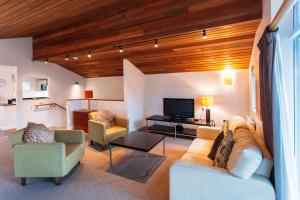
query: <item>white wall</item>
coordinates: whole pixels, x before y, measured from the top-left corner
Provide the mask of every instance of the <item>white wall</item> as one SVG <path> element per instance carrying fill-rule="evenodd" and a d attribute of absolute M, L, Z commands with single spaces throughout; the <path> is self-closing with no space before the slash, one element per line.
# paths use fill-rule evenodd
<path fill-rule="evenodd" d="M 146 79 L 144 74 L 129 61 L 126 59 L 124 59 L 123 62 L 124 85 L 124 98 L 127 109 L 127 111 L 129 122 L 129 131 L 135 130 L 140 128 L 144 126 L 145 124 L 145 99 Z"/>
<path fill-rule="evenodd" d="M 51 102 L 55 102 L 63 106 L 66 106 L 66 99 L 71 98 L 83 98 L 83 90 L 85 87 L 85 80 L 84 78 L 61 67 L 55 64 L 39 62 L 32 62 L 32 38 L 18 38 L 16 39 L 4 39 L 0 40 L 0 65 L 18 66 L 17 67 L 17 128 L 21 128 L 25 127 L 28 121 L 32 121 L 45 124 L 49 126 L 55 126 L 66 127 L 66 112 L 58 108 L 36 112 L 31 111 L 31 107 L 36 104 Z M 49 100 L 22 100 L 22 79 L 33 76 L 38 77 L 48 78 L 49 82 Z M 81 85 L 75 85 L 76 80 Z"/>
<path fill-rule="evenodd" d="M 6 84 L 6 85 L 0 87 L 0 101 L 5 99 L 7 104 L 7 99 L 10 99 L 15 98 L 15 91 L 14 91 L 16 87 L 15 88 L 15 83 L 13 83 L 12 76 L 14 74 L 16 79 L 17 72 L 17 68 L 12 66 L 1 66 L 0 64 L 0 79 L 1 79 L 5 80 Z"/>
<path fill-rule="evenodd" d="M 106 99 L 123 100 L 124 98 L 123 76 L 116 76 L 114 77 L 107 77 L 91 78 L 87 78 L 86 81 L 86 89 L 89 90 L 93 90 L 94 96 L 94 98 L 101 99 Z"/>
<path fill-rule="evenodd" d="M 16 129 L 16 107 L 15 105 L 12 105 L 8 106 L 0 106 L 0 130 Z"/>
<path fill-rule="evenodd" d="M 241 70 L 232 70 L 233 74 L 233 86 L 224 86 L 222 76 L 223 71 L 212 71 L 198 72 L 178 73 L 162 74 L 146 75 L 146 116 L 156 115 L 154 114 L 163 115 L 163 98 L 198 98 L 202 96 L 214 96 L 215 105 L 211 107 L 211 118 L 216 122 L 217 126 L 221 125 L 223 119 L 230 119 L 235 115 L 239 115 L 245 118 L 248 113 L 248 103 L 249 99 L 248 86 L 248 69 Z M 196 118 L 200 118 L 201 106 L 196 104 L 195 113 Z"/>

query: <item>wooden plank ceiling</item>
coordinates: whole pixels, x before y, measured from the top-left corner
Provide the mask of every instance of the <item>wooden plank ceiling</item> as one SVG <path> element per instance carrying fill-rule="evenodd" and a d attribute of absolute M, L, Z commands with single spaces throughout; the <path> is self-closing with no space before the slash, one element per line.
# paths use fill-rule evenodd
<path fill-rule="evenodd" d="M 33 59 L 42 61 L 46 59 L 85 77 L 115 76 L 122 75 L 122 59 L 127 58 L 146 74 L 211 70 L 222 69 L 229 65 L 233 68 L 248 68 L 255 33 L 261 18 L 261 0 L 127 0 L 26 0 L 5 0 L 0 2 L 0 38 L 33 36 Z M 202 29 L 206 29 L 207 39 L 202 39 Z M 153 48 L 154 40 L 158 38 L 159 48 Z M 118 53 L 118 46 L 122 46 L 124 53 Z M 86 56 L 90 50 L 91 58 Z M 65 60 L 65 56 L 69 56 L 69 61 Z M 73 59 L 74 56 L 80 58 L 77 60 Z"/>

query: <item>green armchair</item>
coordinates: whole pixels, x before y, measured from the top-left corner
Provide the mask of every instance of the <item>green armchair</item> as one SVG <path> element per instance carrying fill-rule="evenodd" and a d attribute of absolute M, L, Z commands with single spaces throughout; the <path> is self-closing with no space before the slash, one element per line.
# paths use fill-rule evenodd
<path fill-rule="evenodd" d="M 32 144 L 24 143 L 23 140 L 24 129 L 22 129 L 13 134 L 9 136 L 9 140 L 13 146 L 14 156 L 14 160 L 15 178 L 21 178 L 21 183 L 23 186 L 26 185 L 26 178 L 41 177 L 53 177 L 55 184 L 59 185 L 61 183 L 60 178 L 68 174 L 80 161 L 83 156 L 85 151 L 84 142 L 84 134 L 82 131 L 70 130 L 55 130 L 55 138 L 56 142 L 51 144 Z"/>
<path fill-rule="evenodd" d="M 110 141 L 116 139 L 120 137 L 124 137 L 127 135 L 128 129 L 128 119 L 117 116 L 115 116 L 115 126 L 114 126 L 110 128 L 106 129 L 105 124 L 95 120 L 95 116 L 98 112 L 93 112 L 89 114 L 88 131 L 88 136 L 91 141 L 91 145 L 94 142 L 98 143 L 103 145 L 103 148 L 108 145 Z"/>

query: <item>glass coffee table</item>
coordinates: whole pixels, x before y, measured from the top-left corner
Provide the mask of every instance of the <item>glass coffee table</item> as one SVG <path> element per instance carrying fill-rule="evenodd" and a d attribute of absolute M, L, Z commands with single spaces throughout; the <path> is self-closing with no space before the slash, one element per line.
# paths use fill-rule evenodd
<path fill-rule="evenodd" d="M 110 168 L 113 169 L 112 148 L 112 146 L 116 146 L 125 148 L 142 152 L 145 152 L 145 158 L 149 157 L 153 157 L 148 155 L 149 151 L 151 151 L 155 146 L 161 142 L 163 142 L 163 157 L 165 157 L 165 136 L 156 134 L 152 134 L 144 132 L 140 132 L 138 131 L 136 132 L 131 132 L 125 137 L 123 137 L 113 140 L 109 143 L 110 159 Z M 148 172 L 152 170 L 159 162 L 149 169 L 146 169 L 146 177 L 148 174 Z"/>

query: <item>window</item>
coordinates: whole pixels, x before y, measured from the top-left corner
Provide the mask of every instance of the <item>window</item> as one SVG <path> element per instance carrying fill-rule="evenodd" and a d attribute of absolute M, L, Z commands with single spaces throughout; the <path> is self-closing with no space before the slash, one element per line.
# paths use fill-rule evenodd
<path fill-rule="evenodd" d="M 294 114 L 295 144 L 295 153 L 297 158 L 298 168 L 298 182 L 300 182 L 300 130 L 300 80 L 300 4 L 298 3 L 297 3 L 294 8 L 294 17 L 293 15 L 294 27 L 292 37 L 294 45 L 294 90 L 295 98 L 294 100 L 295 104 L 294 106 L 295 110 Z"/>

